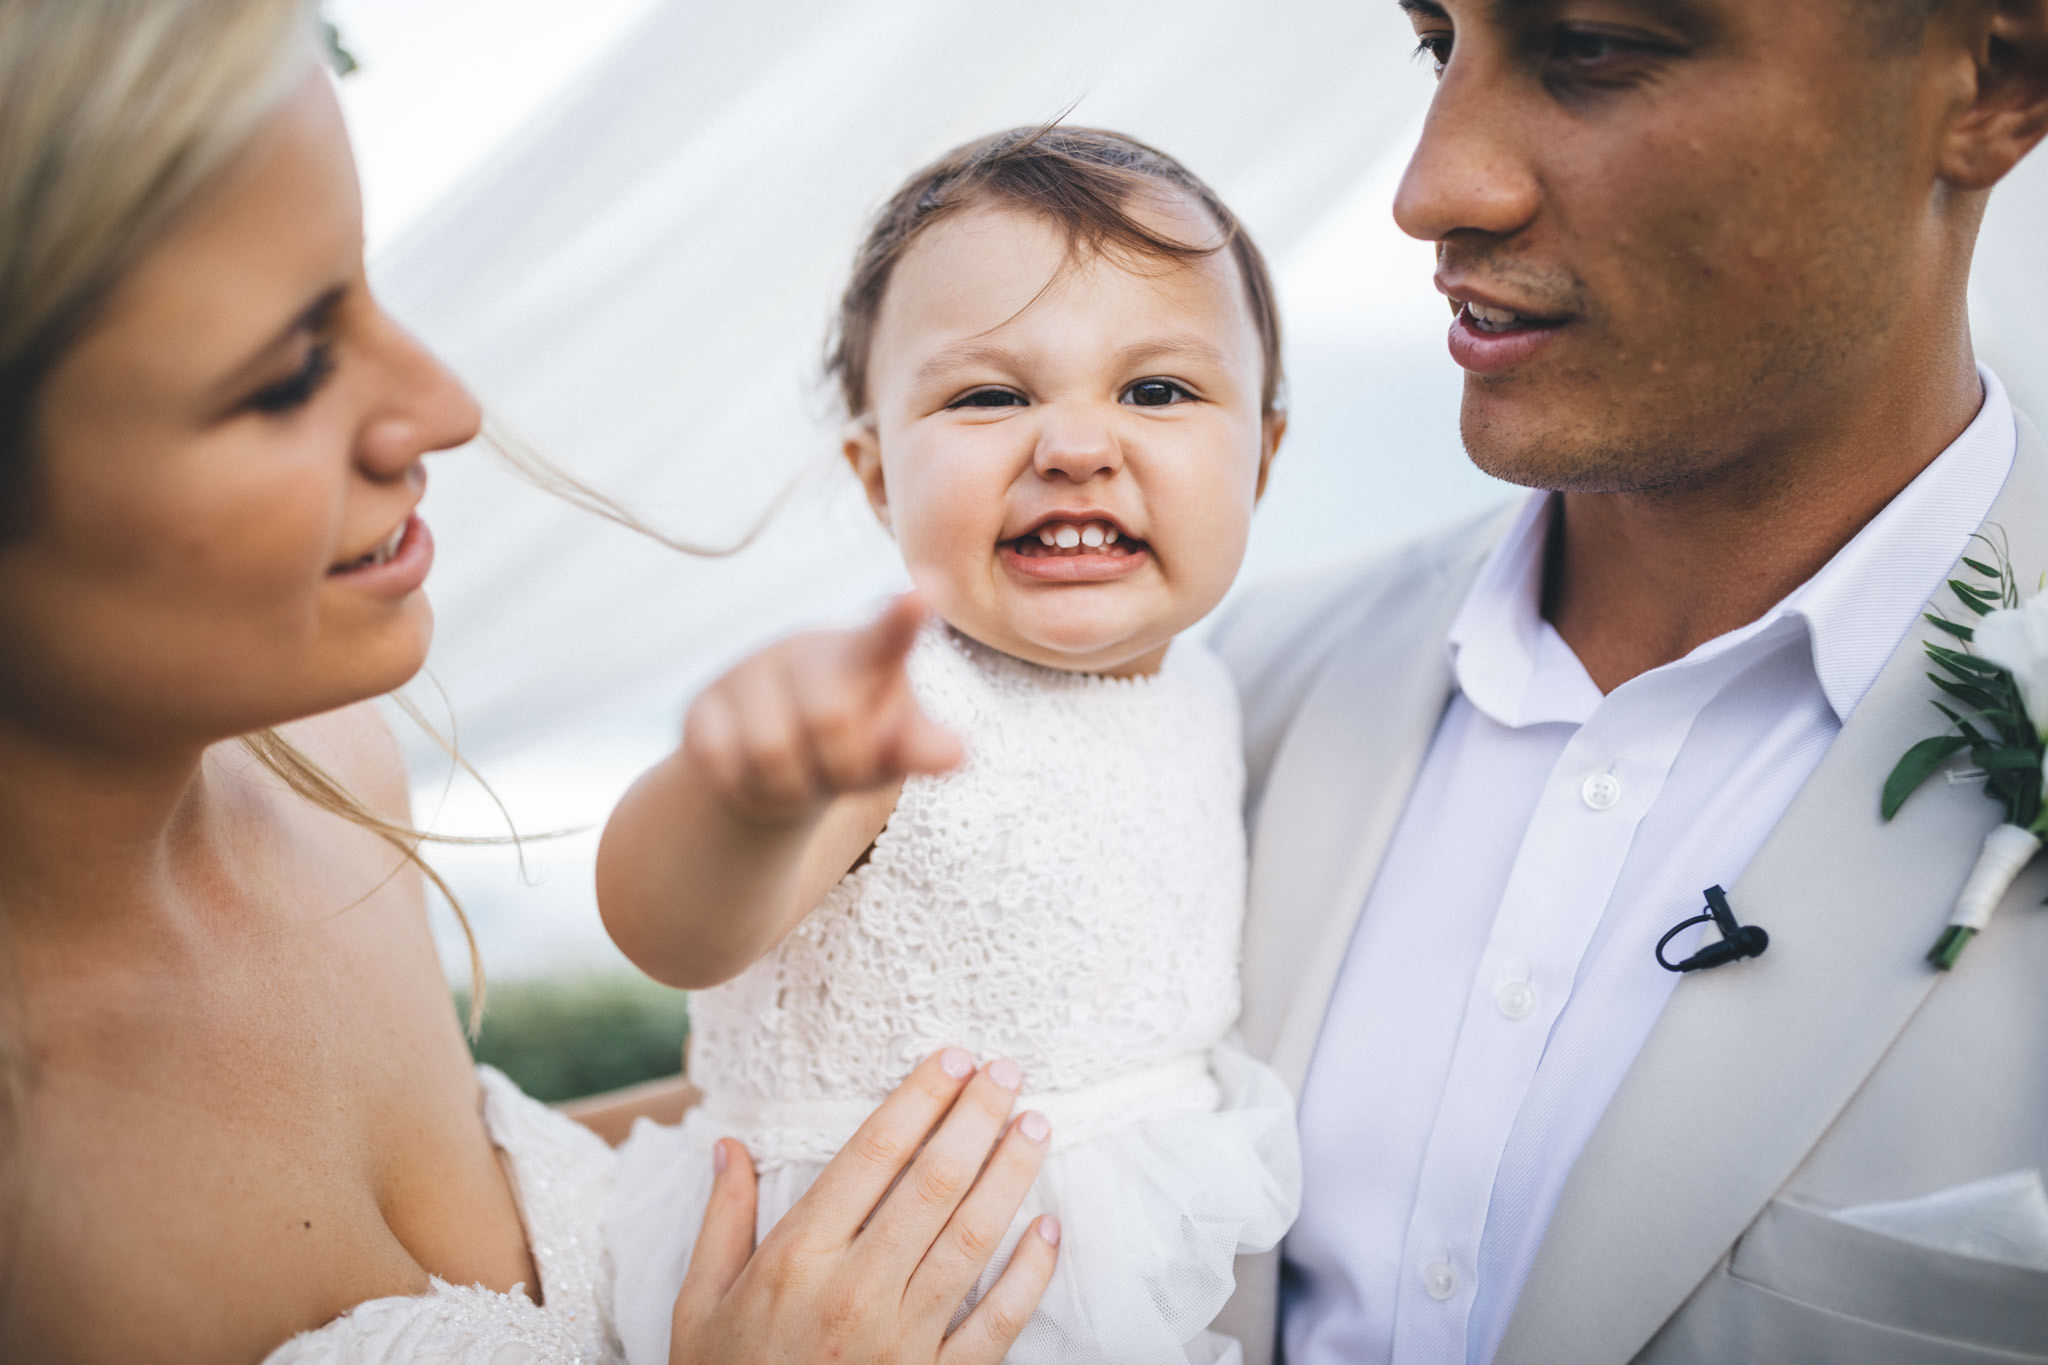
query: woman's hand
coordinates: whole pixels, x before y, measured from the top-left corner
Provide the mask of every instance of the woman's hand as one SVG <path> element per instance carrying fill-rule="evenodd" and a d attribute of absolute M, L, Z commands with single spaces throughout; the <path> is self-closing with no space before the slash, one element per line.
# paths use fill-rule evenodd
<path fill-rule="evenodd" d="M 958 765 L 963 755 L 959 739 L 924 716 L 911 691 L 904 663 L 927 614 L 914 594 L 899 597 L 874 623 L 857 630 L 811 632 L 776 643 L 743 661 L 701 693 L 686 715 L 682 753 L 705 778 L 713 795 L 738 817 L 769 824 L 799 823 L 813 818 L 836 798 L 889 788 L 911 775 L 943 773 Z"/>
<path fill-rule="evenodd" d="M 977 1073 L 965 1051 L 950 1048 L 924 1062 L 873 1114 L 807 1192 L 754 1250 L 755 1177 L 741 1145 L 723 1141 L 718 1149 L 722 1164 L 673 1317 L 670 1365 L 997 1365 L 1026 1323 L 1051 1277 L 1060 1228 L 1048 1215 L 1025 1230 L 1005 1271 L 956 1331 L 947 1336 L 947 1325 L 997 1248 L 1043 1160 L 1050 1130 L 1042 1116 L 1031 1112 L 1008 1122 L 1022 1075 L 1013 1063 L 998 1061 Z"/>

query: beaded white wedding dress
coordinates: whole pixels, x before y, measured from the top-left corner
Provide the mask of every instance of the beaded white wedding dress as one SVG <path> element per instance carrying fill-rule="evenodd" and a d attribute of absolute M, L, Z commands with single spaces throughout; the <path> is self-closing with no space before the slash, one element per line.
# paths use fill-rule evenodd
<path fill-rule="evenodd" d="M 506 1295 L 477 1286 L 459 1287 L 434 1278 L 428 1293 L 369 1300 L 320 1328 L 300 1334 L 268 1355 L 263 1365 L 610 1365 L 622 1358 L 610 1316 L 610 1263 L 600 1235 L 600 1217 L 613 1180 L 615 1154 L 590 1131 L 523 1094 L 511 1081 L 490 1067 L 479 1067 L 485 1119 L 494 1144 L 506 1158 L 540 1284 L 539 1305 L 518 1291 Z"/>
<path fill-rule="evenodd" d="M 678 1127 L 640 1123 L 625 1147 L 605 1229 L 618 1273 L 614 1311 L 630 1365 L 665 1361 L 669 1314 L 710 1189 L 712 1143 L 729 1135 L 745 1143 L 760 1169 L 760 1229 L 780 1218 L 877 1103 L 923 1058 L 948 1043 L 1021 1063 L 1027 1082 L 1019 1107 L 1042 1110 L 1054 1124 L 1051 1155 L 977 1294 L 986 1289 L 1031 1218 L 1052 1211 L 1065 1227 L 1056 1278 L 1009 1358 L 1018 1365 L 1178 1365 L 1233 1359 L 1236 1346 L 1204 1331 L 1231 1291 L 1233 1255 L 1275 1244 L 1298 1207 L 1299 1163 L 1290 1099 L 1279 1079 L 1226 1041 L 1240 1008 L 1237 970 L 1245 881 L 1239 704 L 1222 665 L 1199 645 L 1176 643 L 1157 676 L 1122 680 L 1039 669 L 935 627 L 911 654 L 911 680 L 928 712 L 967 739 L 967 765 L 944 778 L 910 780 L 876 848 L 774 951 L 731 982 L 693 995 L 690 1075 L 707 1097 Z"/>

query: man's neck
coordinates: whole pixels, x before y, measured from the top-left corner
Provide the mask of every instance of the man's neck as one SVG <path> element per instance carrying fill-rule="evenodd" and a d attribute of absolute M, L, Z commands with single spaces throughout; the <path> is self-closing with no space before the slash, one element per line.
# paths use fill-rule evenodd
<path fill-rule="evenodd" d="M 1901 412 L 1898 403 L 1874 403 L 1861 420 L 1815 449 L 1772 451 L 1697 486 L 1644 493 L 1565 494 L 1560 500 L 1546 550 L 1543 611 L 1604 694 L 1643 673 L 1683 657 L 1703 643 L 1756 620 L 1817 572 L 1970 425 L 1983 401 L 1982 387 L 1966 354 L 1966 378 L 1944 382 L 1938 397 Z"/>

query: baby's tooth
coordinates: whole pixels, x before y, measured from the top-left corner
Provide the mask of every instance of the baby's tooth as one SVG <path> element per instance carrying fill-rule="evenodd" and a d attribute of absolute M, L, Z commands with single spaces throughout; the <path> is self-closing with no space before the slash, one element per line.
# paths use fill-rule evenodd
<path fill-rule="evenodd" d="M 1071 525 L 1060 527 L 1056 533 L 1055 540 L 1058 547 L 1064 549 L 1074 548 L 1081 543 L 1081 533 Z"/>
<path fill-rule="evenodd" d="M 1116 544 L 1120 537 L 1120 533 L 1113 527 L 1107 530 L 1105 536 L 1105 543 L 1112 545 Z"/>
<path fill-rule="evenodd" d="M 1090 548 L 1099 548 L 1105 543 L 1105 535 L 1102 528 L 1091 524 L 1083 529 L 1080 533 L 1080 540 L 1082 544 Z"/>
<path fill-rule="evenodd" d="M 1054 546 L 1056 542 L 1056 534 L 1050 526 L 1040 528 L 1037 534 L 1040 541 L 1048 547 Z"/>

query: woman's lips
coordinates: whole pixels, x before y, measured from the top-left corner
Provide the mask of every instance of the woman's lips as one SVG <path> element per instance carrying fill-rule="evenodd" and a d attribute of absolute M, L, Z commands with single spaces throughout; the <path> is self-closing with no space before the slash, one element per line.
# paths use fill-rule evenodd
<path fill-rule="evenodd" d="M 998 553 L 1005 566 L 1018 576 L 1040 583 L 1086 583 L 1111 581 L 1135 574 L 1150 561 L 1150 553 L 1143 543 L 1124 538 L 1114 545 L 1057 553 L 1036 552 L 1034 538 L 1001 542 Z"/>
<path fill-rule="evenodd" d="M 1484 374 L 1499 373 L 1525 361 L 1549 343 L 1562 328 L 1563 323 L 1521 320 L 1504 330 L 1489 330 L 1479 324 L 1468 306 L 1459 308 L 1450 329 L 1448 342 L 1452 360 L 1467 371 Z"/>
<path fill-rule="evenodd" d="M 396 547 L 387 558 L 378 559 L 374 555 L 328 570 L 330 580 L 380 596 L 403 597 L 419 589 L 427 577 L 432 564 L 434 550 L 432 536 L 425 522 L 416 514 L 411 514 L 403 525 Z"/>

